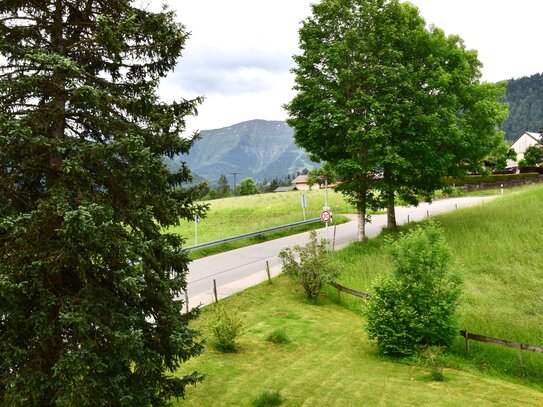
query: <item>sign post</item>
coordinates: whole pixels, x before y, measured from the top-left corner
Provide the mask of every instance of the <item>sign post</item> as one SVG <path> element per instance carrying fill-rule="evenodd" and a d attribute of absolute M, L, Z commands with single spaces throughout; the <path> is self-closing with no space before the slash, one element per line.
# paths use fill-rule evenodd
<path fill-rule="evenodd" d="M 198 243 L 198 225 L 200 218 L 201 217 L 197 214 L 194 215 L 195 229 L 195 245 L 199 244 Z"/>
<path fill-rule="evenodd" d="M 328 224 L 331 220 L 332 219 L 332 215 L 330 211 L 328 209 L 324 209 L 321 213 L 320 217 L 323 222 L 325 222 L 325 237 L 327 241 L 328 239 Z"/>
<path fill-rule="evenodd" d="M 305 222 L 306 218 L 306 210 L 307 202 L 305 194 L 302 194 L 301 197 L 301 204 L 303 211 L 303 219 Z"/>
<path fill-rule="evenodd" d="M 325 237 L 327 241 L 328 239 L 328 223 L 331 219 L 331 213 L 329 212 L 328 199 L 328 193 L 327 188 L 328 186 L 327 177 L 324 178 L 325 184 L 325 205 L 323 209 L 323 213 L 326 212 L 328 213 L 328 220 L 322 220 L 325 221 Z M 322 218 L 322 213 L 321 215 L 321 220 Z"/>

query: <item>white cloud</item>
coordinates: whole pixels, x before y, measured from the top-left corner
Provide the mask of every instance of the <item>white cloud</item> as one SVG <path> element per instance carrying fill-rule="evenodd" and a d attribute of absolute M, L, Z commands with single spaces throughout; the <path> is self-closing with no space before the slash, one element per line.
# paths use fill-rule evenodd
<path fill-rule="evenodd" d="M 192 34 L 177 68 L 161 85 L 160 92 L 164 99 L 187 98 L 203 95 L 207 98 L 200 108 L 198 118 L 188 118 L 188 131 L 225 127 L 241 121 L 255 119 L 283 120 L 287 117 L 281 106 L 292 98 L 293 75 L 288 72 L 293 65 L 291 57 L 297 52 L 299 23 L 310 14 L 310 0 L 169 0 L 170 8 L 176 10 L 179 21 L 183 23 Z M 483 64 L 483 80 L 494 81 L 531 75 L 543 71 L 543 55 L 540 51 L 540 20 L 543 13 L 543 2 L 536 0 L 411 0 L 420 10 L 427 23 L 432 23 L 441 28 L 448 34 L 457 34 L 464 39 L 468 49 L 476 49 Z M 159 0 L 151 0 L 153 5 L 159 4 Z"/>

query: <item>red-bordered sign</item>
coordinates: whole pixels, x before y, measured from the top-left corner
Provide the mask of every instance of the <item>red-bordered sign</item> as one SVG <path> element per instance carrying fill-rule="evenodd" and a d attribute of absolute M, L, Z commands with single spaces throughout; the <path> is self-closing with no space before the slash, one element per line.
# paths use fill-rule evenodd
<path fill-rule="evenodd" d="M 320 217 L 323 222 L 328 223 L 331 219 L 331 212 L 327 210 L 323 210 L 321 213 Z"/>

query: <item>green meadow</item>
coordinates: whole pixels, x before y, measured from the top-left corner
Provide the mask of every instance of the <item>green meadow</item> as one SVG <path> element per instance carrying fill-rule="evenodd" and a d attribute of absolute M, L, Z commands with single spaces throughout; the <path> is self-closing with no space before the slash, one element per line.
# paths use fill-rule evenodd
<path fill-rule="evenodd" d="M 200 220 L 197 227 L 198 243 L 202 243 L 296 222 L 303 221 L 304 217 L 301 202 L 302 195 L 306 195 L 306 219 L 318 218 L 325 204 L 325 190 L 313 190 L 311 191 L 294 191 L 283 193 L 271 193 L 227 198 L 214 200 L 207 202 L 210 206 L 206 217 Z M 356 213 L 355 208 L 346 202 L 342 195 L 329 188 L 328 193 L 328 205 L 333 213 Z M 169 230 L 184 237 L 188 246 L 196 244 L 194 222 L 185 221 L 180 225 Z"/>
<path fill-rule="evenodd" d="M 470 341 L 470 353 L 466 353 L 464 340 L 460 335 L 444 358 L 444 382 L 432 381 L 428 362 L 421 358 L 401 360 L 380 357 L 373 341 L 368 340 L 363 329 L 364 319 L 360 313 L 364 301 L 328 288 L 317 303 L 307 303 L 300 289 L 284 276 L 280 276 L 271 283 L 261 284 L 222 301 L 228 308 L 237 311 L 246 324 L 239 341 L 240 349 L 236 354 L 221 354 L 207 346 L 205 354 L 184 364 L 179 373 L 197 370 L 208 375 L 203 383 L 189 389 L 187 400 L 177 400 L 175 406 L 251 406 L 264 391 L 277 391 L 282 395 L 284 406 L 467 406 L 543 406 L 543 354 L 522 351 L 522 368 L 517 350 Z M 482 206 L 460 210 L 438 217 L 463 277 L 463 293 L 458 314 L 458 326 L 483 335 L 543 346 L 543 250 L 543 185 L 513 193 Z M 363 244 L 355 244 L 332 254 L 342 272 L 337 282 L 365 292 L 379 275 L 390 272 L 392 265 L 387 253 L 384 235 Z M 281 330 L 291 342 L 284 344 L 271 343 L 265 339 L 275 330 Z M 207 321 L 210 315 L 208 306 L 196 323 L 205 338 Z"/>

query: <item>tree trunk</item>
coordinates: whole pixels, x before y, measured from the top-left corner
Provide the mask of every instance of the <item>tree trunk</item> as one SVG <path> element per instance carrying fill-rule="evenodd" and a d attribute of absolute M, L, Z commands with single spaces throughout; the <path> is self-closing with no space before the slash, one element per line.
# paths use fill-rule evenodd
<path fill-rule="evenodd" d="M 392 187 L 392 181 L 391 172 L 390 168 L 385 166 L 384 169 L 384 175 L 383 173 L 385 183 L 387 190 L 386 189 L 385 194 L 387 213 L 387 228 L 392 229 L 396 228 L 397 226 L 395 210 L 395 195 L 394 190 Z"/>
<path fill-rule="evenodd" d="M 358 227 L 357 240 L 362 242 L 366 240 L 366 213 L 365 209 L 361 211 L 359 208 L 358 215 Z"/>
<path fill-rule="evenodd" d="M 366 183 L 363 178 L 361 184 L 358 194 L 357 205 L 358 221 L 358 225 L 357 240 L 361 242 L 367 240 L 366 233 L 366 211 L 367 213 L 366 207 L 367 203 L 366 196 L 367 190 Z"/>
<path fill-rule="evenodd" d="M 387 192 L 387 228 L 392 229 L 397 227 L 396 217 L 395 210 L 394 192 L 392 190 L 391 192 Z"/>

